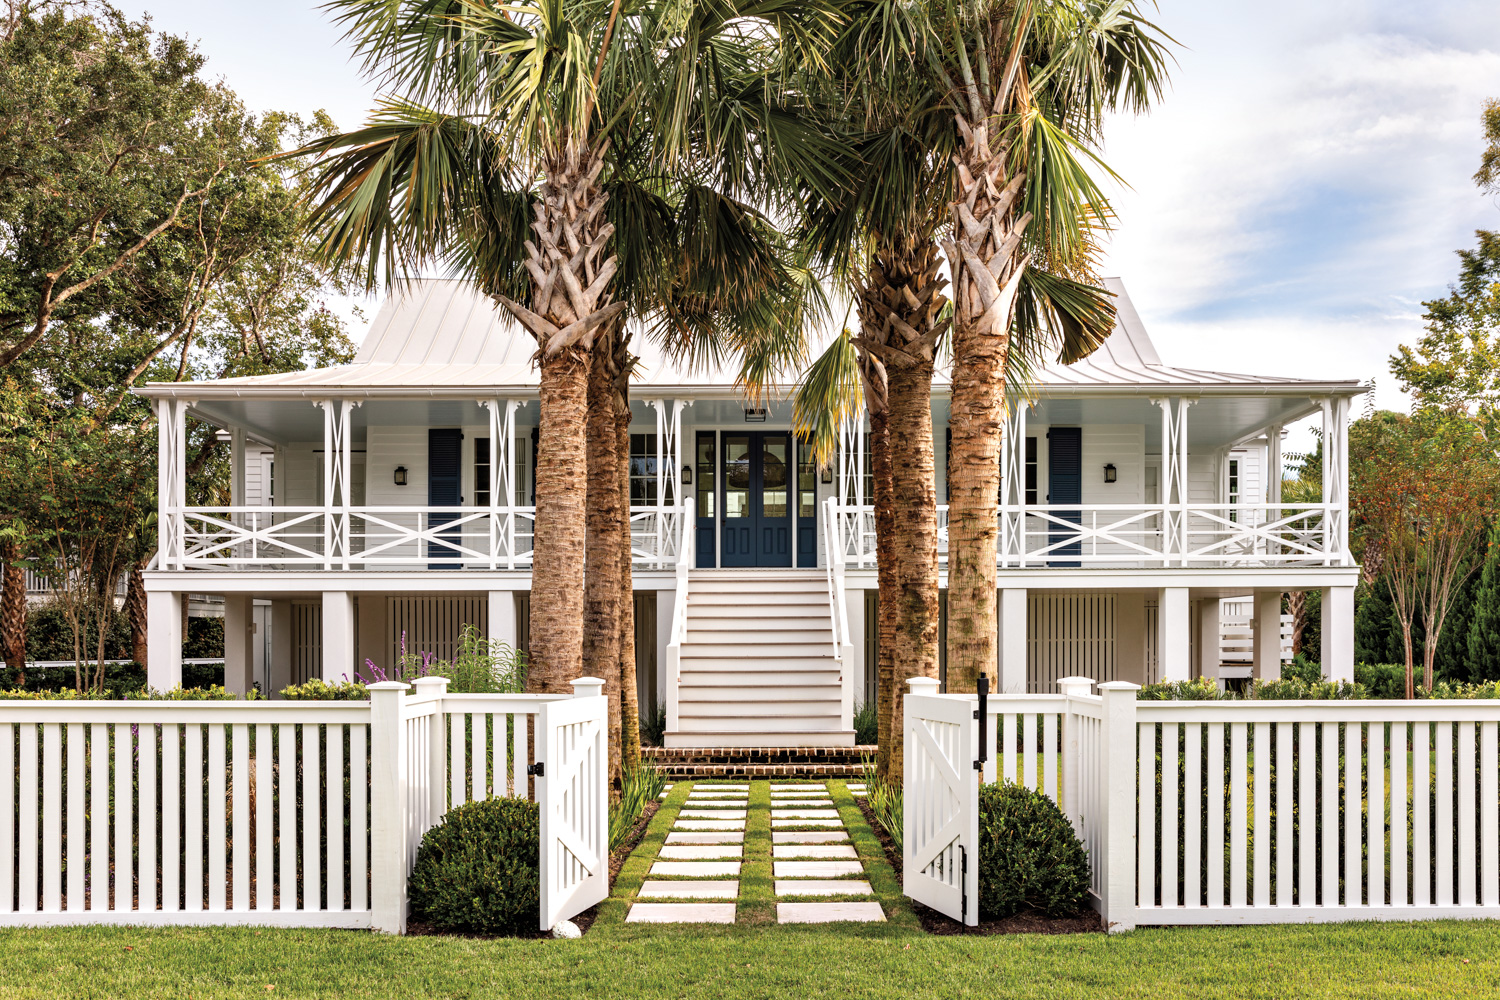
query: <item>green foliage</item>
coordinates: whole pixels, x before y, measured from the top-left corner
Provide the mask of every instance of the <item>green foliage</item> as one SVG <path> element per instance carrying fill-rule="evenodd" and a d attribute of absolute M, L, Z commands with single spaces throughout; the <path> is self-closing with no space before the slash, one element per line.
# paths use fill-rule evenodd
<path fill-rule="evenodd" d="M 356 700 L 364 700 L 368 698 L 367 686 L 358 682 L 347 681 L 333 684 L 314 678 L 302 684 L 290 686 L 282 690 L 280 694 L 283 699 L 298 701 Z"/>
<path fill-rule="evenodd" d="M 1321 664 L 1312 660 L 1303 653 L 1298 653 L 1293 658 L 1292 662 L 1283 665 L 1281 674 L 1284 679 L 1299 679 L 1309 684 L 1318 683 L 1322 678 Z"/>
<path fill-rule="evenodd" d="M 1500 232 L 1477 231 L 1475 248 L 1457 251 L 1460 262 L 1459 279 L 1446 298 L 1424 302 L 1427 331 L 1413 348 L 1401 344 L 1390 365 L 1402 388 L 1412 393 L 1418 406 L 1439 409 L 1476 407 L 1479 414 L 1492 423 L 1500 396 Z"/>
<path fill-rule="evenodd" d="M 903 850 L 904 836 L 904 797 L 901 782 L 889 783 L 880 777 L 874 760 L 866 757 L 862 762 L 863 779 L 866 786 L 866 802 L 879 825 L 891 839 L 899 853 Z"/>
<path fill-rule="evenodd" d="M 979 843 L 978 854 L 979 910 L 981 919 L 1000 919 L 1027 910 L 1039 911 L 1050 917 L 1072 916 L 1084 909 L 1091 880 L 1087 853 L 1058 805 L 1042 792 L 1009 782 L 981 786 L 979 800 Z"/>
<path fill-rule="evenodd" d="M 1220 700 L 1232 696 L 1227 692 L 1220 692 L 1215 682 L 1208 679 L 1199 678 L 1193 680 L 1155 683 L 1143 686 L 1137 693 L 1137 701 L 1185 701 Z"/>
<path fill-rule="evenodd" d="M 1369 692 L 1359 683 L 1324 681 L 1308 682 L 1299 678 L 1266 681 L 1256 680 L 1246 694 L 1246 700 L 1291 700 L 1308 701 L 1331 700 L 1360 700 L 1370 698 Z"/>
<path fill-rule="evenodd" d="M 1376 699 L 1405 699 L 1405 668 L 1403 663 L 1355 663 L 1355 682 L 1366 690 L 1368 697 Z"/>
<path fill-rule="evenodd" d="M 452 662 L 439 659 L 429 652 L 407 650 L 404 631 L 400 643 L 401 652 L 392 670 L 388 672 L 370 660 L 365 661 L 365 672 L 356 672 L 356 680 L 366 684 L 389 680 L 408 681 L 423 676 L 441 676 L 450 679 L 448 690 L 455 693 L 523 693 L 526 685 L 526 655 L 500 640 L 483 637 L 476 626 L 466 623 L 461 626 L 455 658 Z"/>
<path fill-rule="evenodd" d="M 625 770 L 620 797 L 611 802 L 609 815 L 610 847 L 612 851 L 622 844 L 648 805 L 656 801 L 665 787 L 666 781 L 664 772 L 654 767 L 641 765 Z"/>
<path fill-rule="evenodd" d="M 541 831 L 537 804 L 519 798 L 493 798 L 465 804 L 450 811 L 423 837 L 408 885 L 412 920 L 428 923 L 440 930 L 492 934 L 528 934 L 537 931 L 540 901 L 539 843 Z"/>
<path fill-rule="evenodd" d="M 652 709 L 648 708 L 639 718 L 641 745 L 651 747 L 660 747 L 664 745 L 664 736 L 667 719 L 665 703 L 659 703 Z"/>
<path fill-rule="evenodd" d="M 855 733 L 855 744 L 862 746 L 871 746 L 876 744 L 878 740 L 878 715 L 876 702 L 872 701 L 860 704 L 853 717 L 853 726 Z"/>
<path fill-rule="evenodd" d="M 1483 565 L 1476 585 L 1471 620 L 1465 640 L 1465 664 L 1467 677 L 1475 681 L 1500 680 L 1500 521 L 1490 528 Z"/>
<path fill-rule="evenodd" d="M 1356 661 L 1390 663 L 1404 660 L 1404 655 L 1400 625 L 1390 598 L 1389 589 L 1385 580 L 1379 579 L 1373 584 L 1359 587 L 1356 594 L 1356 608 L 1354 628 L 1355 655 Z"/>
<path fill-rule="evenodd" d="M 28 608 L 26 625 L 27 657 L 33 661 L 71 661 L 74 656 L 73 637 L 67 615 L 60 602 L 54 599 L 46 599 Z M 92 615 L 106 608 L 109 615 L 106 631 L 105 655 L 107 659 L 123 659 L 131 656 L 130 626 L 126 615 L 113 610 L 113 602 L 95 602 L 88 612 Z"/>

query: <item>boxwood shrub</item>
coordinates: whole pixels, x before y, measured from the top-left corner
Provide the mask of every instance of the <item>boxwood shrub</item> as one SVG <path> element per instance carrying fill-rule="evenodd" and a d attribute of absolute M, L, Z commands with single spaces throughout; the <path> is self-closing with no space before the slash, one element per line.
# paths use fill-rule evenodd
<path fill-rule="evenodd" d="M 1054 802 L 1044 794 L 1014 783 L 981 786 L 979 805 L 979 910 L 981 919 L 1000 919 L 1027 910 L 1039 911 L 1049 917 L 1073 916 L 1084 909 L 1091 878 L 1086 852 L 1066 817 Z"/>
<path fill-rule="evenodd" d="M 540 898 L 539 846 L 539 810 L 535 802 L 509 797 L 475 801 L 447 812 L 442 821 L 424 835 L 408 885 L 411 918 L 440 930 L 490 934 L 534 934 L 538 929 Z"/>

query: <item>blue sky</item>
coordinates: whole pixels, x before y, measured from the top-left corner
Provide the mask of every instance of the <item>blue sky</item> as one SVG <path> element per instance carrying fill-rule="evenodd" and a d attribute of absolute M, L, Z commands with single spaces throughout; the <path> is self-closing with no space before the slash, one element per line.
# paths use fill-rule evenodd
<path fill-rule="evenodd" d="M 1471 183 L 1481 147 L 1479 112 L 1484 97 L 1500 97 L 1500 4 L 1481 2 L 1410 3 L 1391 0 L 1268 0 L 1259 4 L 1162 0 L 1151 16 L 1181 43 L 1170 93 L 1149 117 L 1112 119 L 1106 131 L 1107 159 L 1131 186 L 1114 192 L 1119 225 L 1105 247 L 1104 272 L 1123 277 L 1165 360 L 1185 366 L 1292 376 L 1376 379 L 1380 406 L 1402 405 L 1385 361 L 1396 345 L 1420 334 L 1421 300 L 1441 295 L 1456 273 L 1455 249 L 1470 245 L 1475 228 L 1500 228 L 1500 206 Z M 352 63 L 337 27 L 312 4 L 290 0 L 241 3 L 130 0 L 121 5 L 134 15 L 150 10 L 158 28 L 200 40 L 211 75 L 222 77 L 253 109 L 328 110 L 343 128 L 359 123 L 375 95 Z"/>

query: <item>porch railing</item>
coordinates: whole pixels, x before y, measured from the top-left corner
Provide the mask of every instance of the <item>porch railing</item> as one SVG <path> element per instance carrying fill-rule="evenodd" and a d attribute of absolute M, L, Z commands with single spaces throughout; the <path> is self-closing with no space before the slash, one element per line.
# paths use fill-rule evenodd
<path fill-rule="evenodd" d="M 536 511 L 532 505 L 496 508 L 391 506 L 328 507 L 320 506 L 186 507 L 169 513 L 176 530 L 164 532 L 160 569 L 275 570 L 380 570 L 412 567 L 502 570 L 523 570 L 531 567 Z M 633 558 L 639 568 L 666 568 L 677 562 L 684 523 L 683 507 L 632 507 L 630 521 Z"/>
<path fill-rule="evenodd" d="M 1128 505 L 1124 504 L 1002 506 L 999 510 L 998 561 L 1002 567 L 1090 566 L 1167 567 L 1343 566 L 1351 563 L 1339 529 L 1344 513 L 1342 504 L 1257 504 Z M 838 549 L 846 563 L 873 569 L 876 555 L 873 506 L 841 504 L 832 513 L 838 530 Z M 938 506 L 938 539 L 940 559 L 946 560 L 948 541 L 948 506 Z"/>

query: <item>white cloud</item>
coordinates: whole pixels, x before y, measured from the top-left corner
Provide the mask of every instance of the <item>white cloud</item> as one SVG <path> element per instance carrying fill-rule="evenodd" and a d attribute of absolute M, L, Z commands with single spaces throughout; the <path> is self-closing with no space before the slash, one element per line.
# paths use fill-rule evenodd
<path fill-rule="evenodd" d="M 1457 269 L 1452 251 L 1470 242 L 1474 228 L 1500 225 L 1500 214 L 1470 183 L 1480 147 L 1478 115 L 1482 98 L 1500 95 L 1500 50 L 1478 44 L 1500 38 L 1500 10 L 1472 8 L 1462 35 L 1440 14 L 1429 23 L 1387 31 L 1392 13 L 1372 4 L 1330 12 L 1284 2 L 1260 8 L 1247 20 L 1244 9 L 1166 1 L 1155 20 L 1184 43 L 1171 94 L 1149 118 L 1113 120 L 1108 130 L 1108 160 L 1134 187 L 1115 196 L 1120 226 L 1108 245 L 1106 270 L 1124 277 L 1166 361 L 1225 370 L 1378 379 L 1382 406 L 1401 403 L 1385 361 L 1396 345 L 1420 332 L 1420 300 L 1440 294 Z"/>

